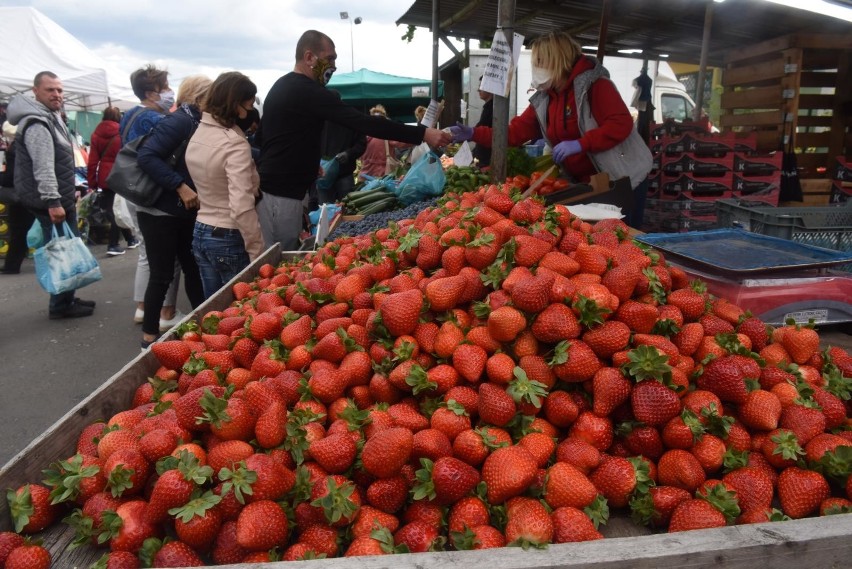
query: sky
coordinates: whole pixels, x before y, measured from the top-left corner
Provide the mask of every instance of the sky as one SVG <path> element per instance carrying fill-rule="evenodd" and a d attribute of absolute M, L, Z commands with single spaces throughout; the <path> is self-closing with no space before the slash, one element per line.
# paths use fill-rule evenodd
<path fill-rule="evenodd" d="M 329 35 L 336 44 L 338 74 L 352 71 L 354 44 L 354 67 L 409 77 L 431 79 L 432 37 L 428 29 L 418 27 L 411 44 L 401 39 L 408 26 L 396 26 L 395 21 L 413 4 L 413 0 L 170 0 L 87 0 L 81 3 L 62 0 L 0 0 L 0 6 L 30 6 L 39 10 L 128 77 L 133 70 L 150 62 L 168 70 L 173 88 L 186 75 L 202 73 L 214 78 L 223 71 L 238 70 L 249 76 L 258 87 L 258 95 L 264 98 L 276 79 L 293 69 L 296 41 L 305 30 L 316 29 Z M 447 61 L 453 53 L 441 42 L 438 62 Z M 340 19 L 340 11 L 348 12 L 350 20 Z M 359 25 L 349 23 L 357 17 L 363 18 Z"/>

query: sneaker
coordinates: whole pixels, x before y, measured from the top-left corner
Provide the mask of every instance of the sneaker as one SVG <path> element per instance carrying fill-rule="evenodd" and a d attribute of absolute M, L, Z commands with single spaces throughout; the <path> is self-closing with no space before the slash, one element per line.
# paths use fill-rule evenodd
<path fill-rule="evenodd" d="M 107 254 L 109 256 L 116 256 L 125 254 L 125 250 L 119 246 L 110 246 L 112 247 L 108 247 Z"/>
<path fill-rule="evenodd" d="M 64 310 L 56 312 L 49 312 L 49 319 L 53 319 L 76 318 L 89 316 L 93 314 L 94 308 L 89 306 L 85 306 L 75 302 L 69 307 Z"/>
<path fill-rule="evenodd" d="M 18 269 L 3 267 L 4 268 L 0 269 L 0 274 L 12 275 L 16 275 L 21 273 L 19 267 Z"/>
<path fill-rule="evenodd" d="M 88 307 L 94 308 L 96 305 L 96 301 L 89 300 L 85 300 L 75 297 L 74 300 L 75 303 L 83 306 Z"/>
<path fill-rule="evenodd" d="M 127 244 L 127 249 L 135 249 L 139 247 L 140 245 L 140 241 L 134 238 L 130 240 Z"/>
<path fill-rule="evenodd" d="M 137 308 L 135 311 L 133 319 L 134 323 L 139 324 L 141 324 L 144 320 L 144 310 L 142 309 Z"/>
<path fill-rule="evenodd" d="M 185 315 L 177 310 L 173 318 L 168 320 L 160 319 L 159 324 L 159 328 L 160 332 L 166 332 L 177 324 L 186 317 Z"/>
<path fill-rule="evenodd" d="M 155 341 L 151 341 L 141 340 L 140 344 L 141 350 L 143 352 L 147 350 Z"/>

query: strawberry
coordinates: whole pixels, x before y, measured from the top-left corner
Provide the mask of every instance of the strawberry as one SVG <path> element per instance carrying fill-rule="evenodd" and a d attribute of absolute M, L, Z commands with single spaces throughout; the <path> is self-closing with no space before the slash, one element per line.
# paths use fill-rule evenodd
<path fill-rule="evenodd" d="M 782 411 L 779 424 L 783 428 L 792 431 L 795 435 L 800 445 L 806 445 L 812 438 L 825 431 L 826 425 L 826 420 L 825 416 L 820 409 L 796 404 L 787 407 Z"/>
<path fill-rule="evenodd" d="M 648 467 L 644 460 L 637 458 L 629 459 L 612 456 L 603 460 L 598 468 L 590 475 L 589 479 L 595 487 L 607 500 L 610 505 L 617 507 L 624 507 L 628 505 L 631 494 L 635 492 L 641 494 L 646 492 L 650 481 Z"/>
<path fill-rule="evenodd" d="M 516 412 L 516 404 L 512 397 L 502 388 L 491 383 L 482 383 L 479 388 L 479 394 L 478 413 L 481 420 L 486 423 L 500 427 L 504 426 L 510 422 L 514 417 Z"/>
<path fill-rule="evenodd" d="M 513 496 L 517 496 L 525 492 L 535 479 L 537 468 L 535 460 L 527 450 L 519 446 L 510 446 L 496 449 L 486 458 L 481 470 L 482 478 L 487 486 L 487 500 L 492 505 L 501 504 Z"/>
<path fill-rule="evenodd" d="M 141 548 L 145 540 L 158 534 L 158 529 L 155 524 L 147 522 L 144 514 L 148 504 L 142 500 L 132 500 L 121 504 L 113 511 L 107 511 L 103 513 L 102 532 L 98 539 L 100 544 L 108 539 L 111 550 L 116 551 L 127 551 L 135 553 Z"/>
<path fill-rule="evenodd" d="M 464 462 L 451 456 L 442 456 L 433 462 L 425 458 L 419 460 L 424 467 L 417 471 L 417 482 L 413 489 L 413 500 L 432 499 L 438 504 L 445 505 L 453 504 L 472 490 L 479 482 L 480 478 L 479 473 L 475 468 Z"/>
<path fill-rule="evenodd" d="M 585 474 L 577 468 L 566 462 L 557 462 L 548 469 L 543 488 L 543 496 L 548 505 L 554 509 L 567 506 L 582 509 L 590 505 L 598 494 L 598 490 Z"/>
<path fill-rule="evenodd" d="M 613 428 L 611 420 L 607 417 L 600 417 L 590 412 L 581 412 L 577 419 L 572 425 L 569 430 L 569 437 L 577 438 L 587 443 L 600 451 L 605 451 L 612 444 L 613 438 Z"/>
<path fill-rule="evenodd" d="M 429 523 L 422 521 L 413 521 L 403 526 L 394 533 L 394 543 L 398 546 L 404 545 L 412 553 L 416 553 L 429 551 L 440 538 L 437 527 Z"/>
<path fill-rule="evenodd" d="M 650 333 L 657 321 L 659 314 L 657 308 L 653 305 L 642 303 L 632 300 L 628 300 L 620 305 L 614 316 L 615 319 L 624 323 L 633 331 L 639 333 Z"/>
<path fill-rule="evenodd" d="M 390 513 L 394 513 L 400 510 L 407 500 L 410 486 L 408 481 L 403 475 L 399 474 L 388 478 L 377 479 L 370 484 L 366 491 L 366 497 L 369 504 L 383 512 Z"/>
<path fill-rule="evenodd" d="M 554 354 L 551 362 L 556 375 L 560 380 L 570 383 L 584 382 L 592 379 L 594 375 L 603 365 L 601 361 L 584 341 L 580 340 L 562 341 L 554 348 Z"/>
<path fill-rule="evenodd" d="M 647 494 L 634 496 L 630 501 L 631 516 L 636 523 L 656 528 L 660 528 L 668 526 L 673 512 L 679 504 L 692 498 L 691 494 L 683 489 L 670 486 L 651 486 Z"/>
<path fill-rule="evenodd" d="M 179 371 L 189 358 L 191 354 L 191 350 L 188 344 L 180 340 L 169 340 L 157 342 L 151 345 L 151 350 L 160 363 L 160 364 L 169 369 Z"/>
<path fill-rule="evenodd" d="M 509 500 L 506 506 L 507 523 L 504 534 L 508 545 L 519 545 L 523 547 L 536 546 L 542 546 L 551 542 L 553 538 L 553 523 L 547 510 L 541 502 L 535 499 L 524 497 L 514 497 Z"/>
<path fill-rule="evenodd" d="M 623 441 L 625 446 L 631 455 L 640 455 L 655 461 L 661 456 L 664 451 L 663 441 L 660 433 L 658 429 L 650 426 L 638 424 L 625 423 L 617 429 L 623 436 Z M 630 425 L 630 429 L 623 429 L 624 425 Z"/>
<path fill-rule="evenodd" d="M 588 330 L 583 334 L 582 338 L 595 353 L 598 357 L 603 359 L 610 358 L 617 352 L 626 348 L 629 342 L 631 332 L 629 328 L 625 323 L 615 320 L 609 320 Z"/>
<path fill-rule="evenodd" d="M 51 564 L 51 557 L 48 551 L 40 545 L 32 544 L 24 544 L 10 551 L 5 563 L 5 569 L 49 569 Z"/>
<path fill-rule="evenodd" d="M 630 299 L 641 276 L 641 271 L 637 265 L 630 263 L 616 265 L 605 272 L 602 278 L 602 284 L 608 288 L 612 294 L 618 298 L 620 302 L 624 302 Z"/>
<path fill-rule="evenodd" d="M 794 519 L 803 518 L 817 511 L 822 501 L 830 496 L 830 488 L 825 478 L 818 472 L 811 470 L 806 470 L 796 467 L 790 467 L 783 470 L 779 476 L 777 482 L 778 496 L 784 513 Z"/>
<path fill-rule="evenodd" d="M 470 344 L 460 344 L 452 354 L 452 364 L 461 377 L 470 383 L 477 383 L 481 378 L 485 368 L 488 357 L 487 352 L 481 346 Z"/>
<path fill-rule="evenodd" d="M 241 547 L 251 551 L 260 551 L 267 550 L 286 542 L 289 532 L 288 523 L 286 515 L 279 505 L 269 500 L 261 500 L 247 505 L 240 513 L 236 523 L 236 536 L 237 542 Z"/>
<path fill-rule="evenodd" d="M 46 528 L 55 520 L 58 513 L 58 507 L 51 502 L 51 490 L 40 484 L 26 484 L 14 490 L 8 489 L 6 496 L 10 515 L 17 533 L 36 533 Z"/>
<path fill-rule="evenodd" d="M 723 483 L 732 488 L 737 494 L 737 500 L 742 511 L 747 512 L 761 508 L 770 508 L 774 493 L 773 481 L 762 467 L 745 466 L 736 469 L 724 475 L 722 479 Z"/>
<path fill-rule="evenodd" d="M 704 314 L 706 309 L 704 296 L 692 288 L 682 288 L 670 292 L 666 300 L 668 304 L 673 305 L 679 308 L 686 322 L 695 322 Z"/>
<path fill-rule="evenodd" d="M 767 431 L 771 431 L 778 427 L 778 423 L 782 412 L 781 402 L 774 393 L 760 389 L 748 393 L 745 400 L 739 409 L 739 419 L 748 427 L 756 430 Z"/>
<path fill-rule="evenodd" d="M 361 505 L 360 493 L 356 489 L 352 481 L 341 475 L 330 475 L 320 480 L 312 486 L 309 504 L 322 514 L 324 522 L 328 523 L 331 527 L 336 528 L 347 526 L 353 521 Z"/>
<path fill-rule="evenodd" d="M 749 316 L 742 319 L 742 321 L 737 325 L 736 330 L 739 334 L 744 334 L 750 338 L 752 342 L 752 350 L 758 352 L 766 346 L 769 340 L 769 335 L 766 324 L 758 318 L 753 316 Z"/>
<path fill-rule="evenodd" d="M 124 551 L 107 552 L 92 566 L 96 569 L 138 569 L 139 565 L 139 558 L 132 553 Z"/>
<path fill-rule="evenodd" d="M 409 461 L 413 447 L 413 435 L 409 429 L 401 428 L 391 428 L 376 433 L 366 441 L 362 450 L 361 459 L 365 470 L 378 478 L 389 478 L 399 473 L 403 465 Z"/>
<path fill-rule="evenodd" d="M 497 548 L 506 546 L 506 541 L 504 536 L 498 529 L 486 524 L 472 526 L 466 525 L 463 529 L 450 533 L 450 538 L 455 549 L 462 551 L 465 550 L 473 550 Z"/>
<path fill-rule="evenodd" d="M 556 251 L 550 251 L 540 261 L 538 265 L 539 270 L 545 268 L 565 277 L 571 277 L 579 271 L 579 263 L 571 257 L 563 253 Z"/>
<path fill-rule="evenodd" d="M 551 514 L 551 518 L 553 525 L 553 543 L 568 543 L 588 541 L 603 539 L 603 535 L 598 531 L 588 515 L 579 509 L 571 507 L 561 507 L 554 510 Z"/>
<path fill-rule="evenodd" d="M 533 322 L 531 329 L 535 338 L 542 342 L 549 343 L 556 343 L 564 340 L 578 338 L 582 330 L 575 314 L 569 307 L 561 303 L 554 303 L 543 309 Z"/>
<path fill-rule="evenodd" d="M 605 367 L 598 370 L 593 377 L 592 382 L 593 405 L 592 410 L 596 415 L 603 417 L 608 416 L 616 408 L 629 399 L 631 392 L 631 383 L 617 368 Z"/>
<path fill-rule="evenodd" d="M 540 261 L 546 254 L 552 250 L 552 245 L 540 239 L 534 237 L 523 235 L 518 235 L 514 237 L 517 246 L 514 256 L 515 261 L 518 266 L 527 267 L 531 267 Z"/>
<path fill-rule="evenodd" d="M 660 458 L 657 465 L 659 484 L 676 487 L 693 492 L 703 484 L 706 478 L 705 472 L 697 458 L 687 450 L 673 449 L 665 452 Z"/>
<path fill-rule="evenodd" d="M 650 379 L 638 383 L 630 393 L 630 401 L 634 416 L 639 421 L 652 426 L 661 426 L 680 414 L 681 408 L 680 398 L 675 392 L 658 381 Z"/>
<path fill-rule="evenodd" d="M 725 356 L 714 359 L 704 366 L 703 372 L 697 382 L 698 389 L 705 389 L 714 393 L 724 402 L 728 401 L 736 403 L 742 403 L 746 400 L 748 392 L 745 382 L 745 375 L 734 356 Z"/>
<path fill-rule="evenodd" d="M 251 493 L 247 500 L 249 502 L 254 502 L 262 500 L 278 500 L 293 488 L 296 482 L 295 473 L 276 461 L 271 455 L 263 454 L 254 454 L 245 459 L 245 472 L 253 471 L 255 475 L 255 481 L 251 483 Z M 218 478 L 223 479 L 221 471 Z M 238 467 L 237 471 L 242 470 Z"/>
<path fill-rule="evenodd" d="M 510 292 L 513 305 L 520 310 L 529 313 L 537 313 L 542 311 L 550 304 L 549 300 L 550 294 L 550 284 L 549 280 L 543 277 L 533 276 L 527 278 L 521 279 L 513 288 Z"/>
<path fill-rule="evenodd" d="M 16 548 L 24 545 L 25 541 L 23 537 L 16 533 L 9 531 L 0 532 L 0 567 L 3 567 L 8 556 L 11 551 Z"/>
<path fill-rule="evenodd" d="M 184 451 L 171 469 L 167 470 L 161 474 L 154 484 L 143 518 L 149 523 L 154 524 L 166 520 L 170 509 L 183 506 L 190 501 L 194 490 L 209 481 L 214 471 L 210 466 L 202 466 L 195 457 Z"/>
<path fill-rule="evenodd" d="M 489 334 L 499 342 L 509 342 L 515 339 L 521 331 L 527 327 L 527 322 L 523 314 L 516 309 L 509 306 L 503 306 L 491 312 L 488 317 L 487 325 Z"/>
<path fill-rule="evenodd" d="M 673 511 L 669 525 L 668 533 L 700 529 L 723 527 L 726 525 L 726 518 L 723 514 L 706 500 L 692 498 L 680 503 Z"/>
<path fill-rule="evenodd" d="M 459 302 L 464 292 L 467 285 L 467 280 L 463 277 L 457 275 L 433 280 L 426 285 L 425 296 L 431 310 L 438 312 L 442 312 L 454 308 Z"/>
<path fill-rule="evenodd" d="M 333 434 L 310 443 L 309 452 L 311 457 L 322 466 L 324 470 L 331 474 L 340 474 L 346 471 L 354 462 L 357 451 L 356 442 L 347 434 Z"/>
<path fill-rule="evenodd" d="M 400 336 L 413 333 L 418 324 L 418 320 L 423 303 L 423 297 L 419 290 L 413 289 L 407 291 L 391 294 L 385 297 L 379 310 L 384 325 L 392 336 Z"/>

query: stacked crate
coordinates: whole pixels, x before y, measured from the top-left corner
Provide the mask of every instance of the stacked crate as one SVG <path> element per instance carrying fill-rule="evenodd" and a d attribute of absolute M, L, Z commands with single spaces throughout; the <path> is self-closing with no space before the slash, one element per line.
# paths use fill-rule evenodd
<path fill-rule="evenodd" d="M 852 200 L 852 163 L 848 162 L 843 156 L 838 156 L 835 163 L 832 167 L 830 172 L 832 179 L 830 202 L 832 204 L 845 204 Z"/>
<path fill-rule="evenodd" d="M 8 209 L 5 203 L 0 202 L 0 258 L 5 258 L 9 247 L 9 230 Z"/>

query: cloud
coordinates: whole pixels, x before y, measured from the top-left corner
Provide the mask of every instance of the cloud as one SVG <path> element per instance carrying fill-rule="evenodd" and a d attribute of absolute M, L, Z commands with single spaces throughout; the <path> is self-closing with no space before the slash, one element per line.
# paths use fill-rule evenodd
<path fill-rule="evenodd" d="M 407 3 L 396 0 L 314 0 L 307 2 L 292 0 L 148 0 L 144 2 L 117 2 L 113 0 L 87 0 L 83 11 L 79 4 L 63 0 L 7 0 L 4 5 L 32 6 L 38 9 L 128 76 L 131 71 L 149 62 L 169 69 L 171 82 L 178 84 L 181 78 L 194 73 L 204 73 L 213 77 L 226 70 L 238 70 L 249 75 L 258 86 L 260 96 L 264 96 L 277 78 L 293 69 L 296 41 L 306 29 L 318 29 L 335 40 L 339 73 L 361 68 L 410 77 L 431 78 L 431 33 L 424 29 L 418 30 L 412 43 L 406 43 L 400 39 L 407 29 L 394 23 L 407 9 Z M 347 11 L 350 18 L 361 17 L 363 22 L 358 25 L 339 18 L 340 11 Z M 441 42 L 439 62 L 446 61 L 452 54 Z"/>

